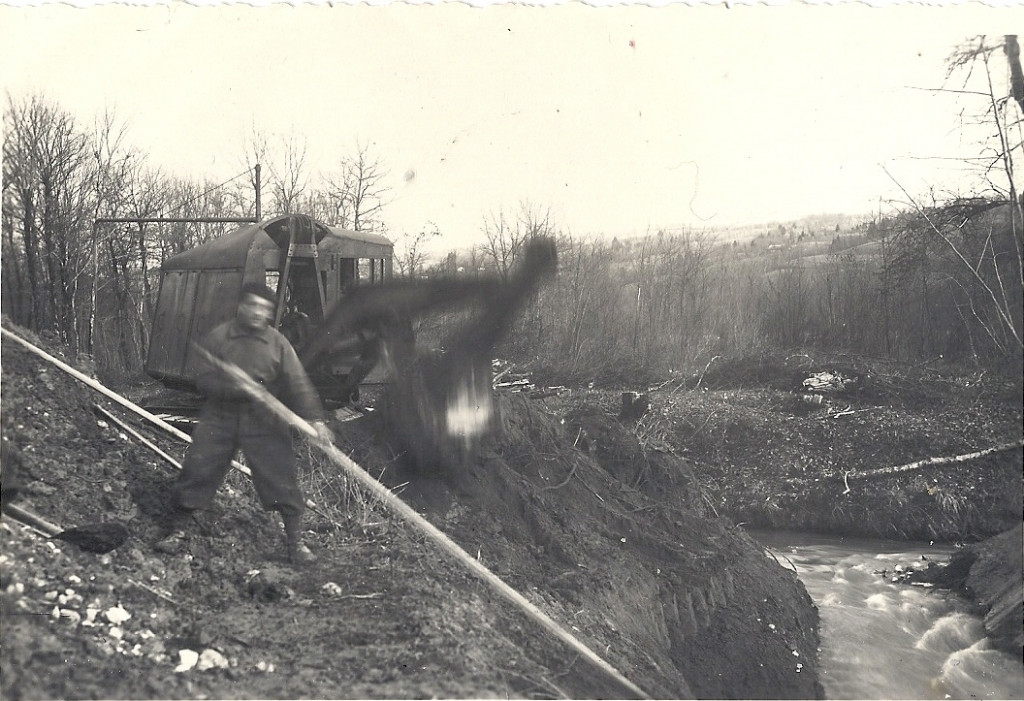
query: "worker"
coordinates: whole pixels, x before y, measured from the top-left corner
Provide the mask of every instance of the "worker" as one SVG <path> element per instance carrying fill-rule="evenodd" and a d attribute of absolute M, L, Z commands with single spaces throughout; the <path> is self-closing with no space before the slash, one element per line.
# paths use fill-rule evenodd
<path fill-rule="evenodd" d="M 290 429 L 277 423 L 261 406 L 255 403 L 224 373 L 207 362 L 200 370 L 195 382 L 206 398 L 181 471 L 170 492 L 170 511 L 165 535 L 155 546 L 160 552 L 181 553 L 187 542 L 186 528 L 194 511 L 208 507 L 226 476 L 235 453 L 240 448 L 248 462 L 256 492 L 264 509 L 279 511 L 283 522 L 287 559 L 294 564 L 310 564 L 316 558 L 300 538 L 304 499 L 297 480 L 296 459 Z M 275 294 L 262 283 L 248 283 L 243 287 L 235 318 L 214 328 L 201 344 L 214 356 L 238 366 L 297 414 L 311 423 L 322 441 L 333 442 L 333 436 L 323 420 L 322 403 L 288 339 L 271 326 L 275 308 Z"/>

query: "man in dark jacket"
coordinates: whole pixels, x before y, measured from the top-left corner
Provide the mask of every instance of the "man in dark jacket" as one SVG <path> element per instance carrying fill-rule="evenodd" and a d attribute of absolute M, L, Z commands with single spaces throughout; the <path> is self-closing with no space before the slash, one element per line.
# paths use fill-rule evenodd
<path fill-rule="evenodd" d="M 174 553 L 183 550 L 186 538 L 185 528 L 194 510 L 208 508 L 226 476 L 236 450 L 241 449 L 248 462 L 257 494 L 263 508 L 280 512 L 284 527 L 288 559 L 293 563 L 306 564 L 315 560 L 314 554 L 301 541 L 301 523 L 305 503 L 297 479 L 295 455 L 290 430 L 278 424 L 223 373 L 207 363 L 200 370 L 196 382 L 206 399 L 180 474 L 172 488 L 169 533 L 156 546 L 159 551 Z M 331 441 L 331 433 L 324 423 L 320 399 L 288 340 L 270 325 L 275 309 L 275 296 L 269 288 L 259 283 L 247 283 L 243 288 L 235 318 L 213 329 L 201 344 L 215 356 L 238 366 L 296 413 L 311 423 L 323 440 Z"/>

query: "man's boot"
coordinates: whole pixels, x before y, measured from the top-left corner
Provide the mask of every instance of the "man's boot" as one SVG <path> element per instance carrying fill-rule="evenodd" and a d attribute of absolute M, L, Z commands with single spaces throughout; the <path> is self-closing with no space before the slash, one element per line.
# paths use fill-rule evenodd
<path fill-rule="evenodd" d="M 289 563 L 297 565 L 307 565 L 316 561 L 316 557 L 308 547 L 301 542 L 301 516 L 281 514 L 284 525 L 286 544 L 286 552 Z"/>
<path fill-rule="evenodd" d="M 154 549 L 160 552 L 168 554 L 177 554 L 184 551 L 187 539 L 186 528 L 192 516 L 192 511 L 175 508 L 168 516 L 164 536 L 154 544 Z"/>

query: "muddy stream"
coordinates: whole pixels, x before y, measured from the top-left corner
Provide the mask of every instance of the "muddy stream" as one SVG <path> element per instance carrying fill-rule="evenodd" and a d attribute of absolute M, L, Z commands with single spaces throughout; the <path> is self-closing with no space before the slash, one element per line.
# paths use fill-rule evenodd
<path fill-rule="evenodd" d="M 925 699 L 1024 698 L 1024 667 L 1020 660 L 991 647 L 979 616 L 973 614 L 968 604 L 951 593 L 891 581 L 895 568 L 928 564 L 921 558 L 944 563 L 953 549 L 935 545 L 876 540 L 822 537 L 790 532 L 754 532 L 750 534 L 770 549 L 784 566 L 793 567 L 819 609 L 821 618 L 821 681 L 829 699 Z"/>

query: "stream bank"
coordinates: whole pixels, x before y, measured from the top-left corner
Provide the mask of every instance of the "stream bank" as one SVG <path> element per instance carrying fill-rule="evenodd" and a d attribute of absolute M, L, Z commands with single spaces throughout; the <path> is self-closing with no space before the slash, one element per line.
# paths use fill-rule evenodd
<path fill-rule="evenodd" d="M 914 573 L 912 580 L 934 584 L 960 593 L 975 603 L 983 617 L 984 629 L 995 647 L 1024 660 L 1024 629 L 1021 624 L 1024 614 L 1024 582 L 1021 577 L 1024 570 L 1024 523 L 1017 526 L 999 535 L 956 551 L 947 562 Z"/>

